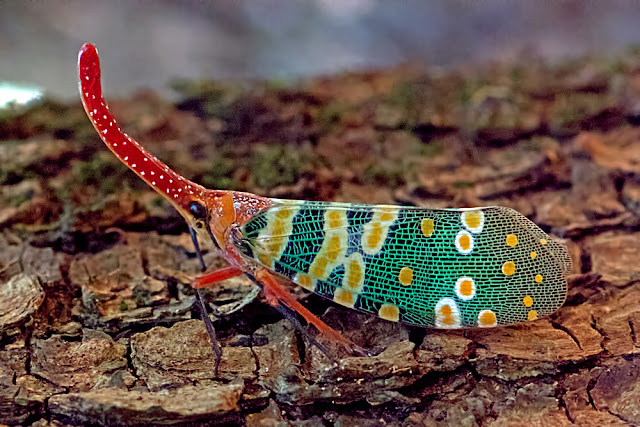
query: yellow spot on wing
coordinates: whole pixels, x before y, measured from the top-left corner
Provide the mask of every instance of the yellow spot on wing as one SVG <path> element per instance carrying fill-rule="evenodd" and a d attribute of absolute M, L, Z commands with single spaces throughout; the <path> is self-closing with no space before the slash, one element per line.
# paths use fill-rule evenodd
<path fill-rule="evenodd" d="M 326 272 L 326 268 L 329 262 L 327 258 L 323 256 L 316 256 L 309 271 L 312 275 L 318 278 L 324 278 L 329 275 Z"/>
<path fill-rule="evenodd" d="M 508 261 L 503 264 L 502 269 L 503 274 L 510 276 L 514 274 L 516 269 L 515 263 L 511 261 Z"/>
<path fill-rule="evenodd" d="M 472 252 L 474 243 L 473 238 L 470 233 L 464 230 L 460 230 L 456 236 L 455 241 L 455 245 L 459 252 L 463 254 L 468 254 Z"/>
<path fill-rule="evenodd" d="M 350 287 L 358 287 L 363 277 L 362 271 L 360 266 L 357 262 L 353 261 L 350 264 L 350 271 L 348 277 L 348 282 Z"/>
<path fill-rule="evenodd" d="M 281 249 L 283 248 L 284 238 L 282 237 L 273 237 L 265 242 L 264 247 L 266 250 L 267 254 L 273 258 L 278 259 L 281 253 Z"/>
<path fill-rule="evenodd" d="M 442 298 L 436 305 L 434 310 L 435 312 L 435 326 L 441 328 L 459 328 L 461 325 L 461 317 L 457 306 L 452 298 Z"/>
<path fill-rule="evenodd" d="M 478 326 L 483 327 L 493 327 L 497 325 L 497 320 L 496 316 L 494 312 L 490 310 L 481 310 L 478 316 Z"/>
<path fill-rule="evenodd" d="M 399 307 L 389 304 L 382 304 L 378 312 L 379 317 L 386 320 L 395 322 L 399 322 Z"/>
<path fill-rule="evenodd" d="M 372 225 L 372 229 L 368 237 L 367 242 L 367 247 L 371 249 L 376 249 L 380 243 L 382 234 L 382 229 L 380 225 L 381 224 L 375 223 L 373 224 Z"/>
<path fill-rule="evenodd" d="M 341 210 L 328 210 L 326 214 L 326 220 L 330 228 L 338 228 L 347 225 L 346 212 Z"/>
<path fill-rule="evenodd" d="M 471 296 L 473 293 L 473 285 L 471 281 L 466 280 L 461 283 L 460 292 L 462 294 L 466 296 Z"/>
<path fill-rule="evenodd" d="M 356 296 L 351 292 L 342 288 L 336 288 L 334 295 L 334 301 L 342 305 L 350 308 L 354 308 Z"/>
<path fill-rule="evenodd" d="M 340 236 L 334 234 L 330 239 L 327 246 L 326 255 L 331 261 L 335 261 L 339 256 L 342 251 L 341 243 L 340 240 Z"/>
<path fill-rule="evenodd" d="M 316 284 L 317 284 L 316 280 L 311 278 L 310 276 L 302 274 L 300 274 L 295 277 L 294 282 L 295 282 L 302 287 L 313 292 L 314 290 L 315 292 Z"/>
<path fill-rule="evenodd" d="M 474 280 L 470 277 L 461 277 L 457 279 L 455 286 L 455 290 L 458 297 L 464 300 L 468 300 L 472 299 L 475 295 L 475 284 Z"/>
<path fill-rule="evenodd" d="M 277 238 L 281 238 L 286 232 L 285 223 L 286 225 L 285 221 L 275 221 L 273 225 L 272 234 L 273 236 Z"/>
<path fill-rule="evenodd" d="M 293 212 L 293 210 L 289 209 L 281 209 L 277 211 L 275 215 L 276 218 L 284 220 L 289 218 L 292 216 Z"/>
<path fill-rule="evenodd" d="M 273 259 L 267 255 L 263 253 L 259 253 L 261 254 L 258 254 L 258 261 L 267 267 L 272 268 L 273 268 Z"/>
<path fill-rule="evenodd" d="M 259 248 L 257 256 L 258 261 L 269 268 L 273 268 L 274 260 L 279 260 L 287 245 L 293 227 L 292 220 L 295 215 L 299 210 L 286 207 L 277 207 L 267 212 L 266 216 L 267 220 L 267 225 L 260 233 L 257 239 Z"/>
<path fill-rule="evenodd" d="M 391 221 L 395 220 L 395 216 L 391 213 L 387 212 L 383 212 L 380 216 L 380 220 L 383 221 Z"/>
<path fill-rule="evenodd" d="M 328 207 L 324 214 L 324 230 L 336 229 L 337 228 L 344 228 L 348 227 L 347 211 L 344 209 L 339 209 Z"/>
<path fill-rule="evenodd" d="M 325 236 L 320 249 L 311 263 L 309 270 L 309 274 L 317 279 L 326 280 L 334 269 L 343 263 L 348 245 L 348 232 L 345 227 L 331 228 L 331 221 L 337 221 L 340 216 L 339 222 L 344 225 L 347 221 L 345 211 L 341 210 L 334 210 L 329 212 L 325 212 L 325 225 L 324 223 Z"/>
<path fill-rule="evenodd" d="M 361 291 L 364 284 L 365 272 L 365 264 L 362 255 L 358 253 L 353 253 L 345 260 L 345 271 L 342 284 L 344 289 L 357 293 Z"/>
<path fill-rule="evenodd" d="M 528 295 L 523 298 L 523 304 L 527 307 L 531 307 L 533 304 L 533 300 L 531 296 Z"/>
<path fill-rule="evenodd" d="M 399 209 L 396 207 L 383 207 L 375 210 L 372 219 L 364 225 L 361 243 L 362 249 L 366 255 L 375 255 L 381 250 L 387 237 L 389 227 L 391 226 L 398 216 Z"/>
<path fill-rule="evenodd" d="M 540 243 L 544 245 L 545 243 L 546 245 L 547 241 L 545 238 L 541 238 L 543 239 L 540 239 Z"/>
<path fill-rule="evenodd" d="M 484 224 L 484 213 L 480 210 L 466 210 L 461 215 L 461 219 L 463 226 L 473 233 L 477 234 L 481 232 Z"/>
<path fill-rule="evenodd" d="M 506 238 L 506 242 L 508 246 L 513 247 L 514 247 L 517 245 L 518 241 L 517 236 L 513 234 L 509 234 Z"/>
<path fill-rule="evenodd" d="M 443 315 L 444 316 L 441 321 L 443 325 L 448 326 L 452 326 L 455 324 L 455 320 L 453 316 L 449 316 Z"/>
<path fill-rule="evenodd" d="M 536 320 L 538 318 L 538 314 L 537 311 L 533 310 L 532 310 L 528 312 L 528 320 Z"/>
<path fill-rule="evenodd" d="M 532 251 L 530 255 L 531 258 L 534 259 L 537 257 L 537 253 L 534 251 Z"/>
<path fill-rule="evenodd" d="M 434 230 L 434 220 L 430 218 L 425 218 L 421 220 L 421 230 L 424 236 L 429 237 L 433 234 Z"/>
<path fill-rule="evenodd" d="M 407 286 L 411 285 L 413 278 L 413 271 L 411 268 L 407 267 L 403 267 L 400 271 L 399 276 L 399 280 L 401 284 Z"/>
<path fill-rule="evenodd" d="M 537 274 L 534 279 L 535 279 L 535 282 L 540 283 L 544 280 L 543 279 L 542 275 L 538 274 Z"/>

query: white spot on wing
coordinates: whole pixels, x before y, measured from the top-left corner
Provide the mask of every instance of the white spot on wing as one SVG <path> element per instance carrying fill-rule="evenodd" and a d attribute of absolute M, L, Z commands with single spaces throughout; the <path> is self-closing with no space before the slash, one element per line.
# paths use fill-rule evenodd
<path fill-rule="evenodd" d="M 473 237 L 467 230 L 462 230 L 458 232 L 455 238 L 455 245 L 458 251 L 462 254 L 468 254 L 472 252 L 474 247 L 474 241 Z M 465 249 L 461 243 L 463 237 L 468 237 L 468 245 Z"/>
<path fill-rule="evenodd" d="M 474 298 L 476 294 L 476 288 L 475 281 L 470 277 L 461 277 L 456 280 L 455 289 L 456 295 L 461 299 L 466 301 Z M 470 290 L 470 294 L 463 293 L 462 286 L 464 282 L 470 282 L 471 289 Z M 467 291 L 467 289 L 464 290 Z"/>
<path fill-rule="evenodd" d="M 435 324 L 436 328 L 451 329 L 461 328 L 461 317 L 460 312 L 455 302 L 452 298 L 442 298 L 435 306 Z"/>

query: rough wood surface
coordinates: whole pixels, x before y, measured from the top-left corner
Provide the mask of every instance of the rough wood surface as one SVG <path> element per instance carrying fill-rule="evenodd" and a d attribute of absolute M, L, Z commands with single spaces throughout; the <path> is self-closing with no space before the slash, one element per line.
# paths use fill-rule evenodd
<path fill-rule="evenodd" d="M 378 353 L 372 357 L 352 357 L 326 343 L 339 361 L 334 366 L 264 302 L 248 279 L 231 279 L 208 291 L 208 302 L 222 313 L 215 323 L 224 347 L 220 378 L 214 378 L 212 352 L 189 285 L 199 268 L 185 225 L 175 212 L 115 159 L 99 142 L 79 106 L 48 102 L 21 113 L 2 113 L 0 128 L 0 423 L 44 426 L 125 424 L 368 425 L 640 425 L 640 129 L 640 59 L 632 55 L 611 61 L 584 60 L 551 68 L 535 62 L 433 73 L 402 69 L 319 79 L 288 88 L 265 84 L 250 89 L 207 82 L 178 84 L 183 100 L 174 106 L 147 92 L 111 105 L 124 128 L 177 171 L 209 187 L 233 188 L 278 197 L 444 207 L 500 204 L 516 208 L 568 243 L 574 263 L 567 302 L 554 316 L 516 327 L 448 332 L 406 327 L 357 313 L 292 288 L 305 305 L 353 341 Z M 205 254 L 209 266 L 221 263 L 214 253 Z"/>

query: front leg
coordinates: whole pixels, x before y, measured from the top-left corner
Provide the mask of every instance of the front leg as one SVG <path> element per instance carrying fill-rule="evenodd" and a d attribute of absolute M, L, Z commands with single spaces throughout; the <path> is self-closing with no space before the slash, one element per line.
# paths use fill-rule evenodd
<path fill-rule="evenodd" d="M 329 326 L 306 308 L 285 289 L 278 281 L 276 275 L 265 269 L 261 269 L 256 272 L 255 277 L 256 281 L 262 284 L 264 292 L 268 302 L 273 306 L 282 305 L 300 314 L 306 321 L 314 326 L 323 335 L 354 353 L 363 356 L 371 355 L 368 351 L 346 338 L 339 332 Z M 320 351 L 326 352 L 320 345 L 319 347 Z M 329 359 L 334 359 L 330 355 Z"/>
<path fill-rule="evenodd" d="M 239 276 L 245 273 L 238 268 L 233 266 L 229 266 L 221 268 L 210 273 L 205 274 L 196 278 L 193 287 L 196 289 L 211 287 L 214 284 L 227 279 Z"/>

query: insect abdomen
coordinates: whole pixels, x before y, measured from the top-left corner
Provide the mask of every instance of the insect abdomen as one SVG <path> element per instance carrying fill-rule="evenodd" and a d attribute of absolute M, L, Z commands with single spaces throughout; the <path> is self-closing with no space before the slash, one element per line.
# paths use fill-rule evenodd
<path fill-rule="evenodd" d="M 257 261 L 308 289 L 348 307 L 376 314 L 385 319 L 423 326 L 447 328 L 506 325 L 534 319 L 553 312 L 564 303 L 566 292 L 566 274 L 571 264 L 563 243 L 553 240 L 533 223 L 509 208 L 493 207 L 464 210 L 442 210 L 312 202 L 290 202 L 271 208 L 250 221 L 244 231 Z"/>

